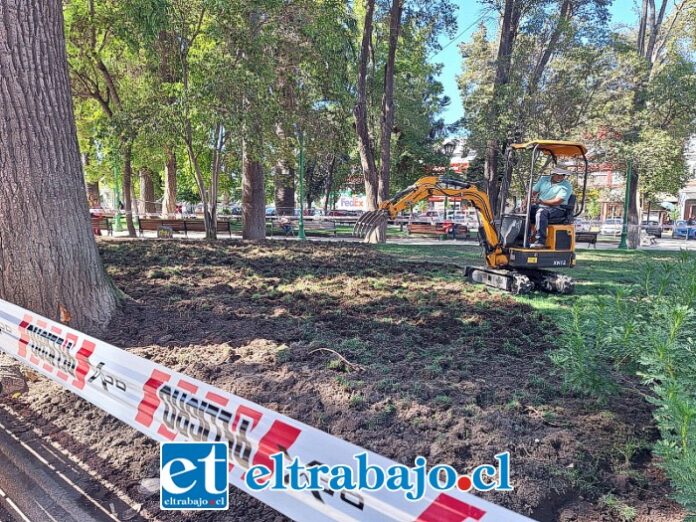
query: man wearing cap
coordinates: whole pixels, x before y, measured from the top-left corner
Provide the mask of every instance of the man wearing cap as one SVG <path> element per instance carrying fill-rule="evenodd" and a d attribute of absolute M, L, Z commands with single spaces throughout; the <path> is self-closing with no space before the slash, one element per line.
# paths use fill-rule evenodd
<path fill-rule="evenodd" d="M 548 224 L 550 219 L 561 218 L 565 216 L 565 211 L 560 205 L 567 205 L 573 191 L 572 186 L 566 178 L 571 172 L 556 166 L 552 171 L 550 176 L 541 176 L 533 187 L 533 204 L 530 213 L 531 220 L 536 226 L 535 242 L 529 247 L 536 249 L 541 249 L 545 248 L 546 237 Z"/>

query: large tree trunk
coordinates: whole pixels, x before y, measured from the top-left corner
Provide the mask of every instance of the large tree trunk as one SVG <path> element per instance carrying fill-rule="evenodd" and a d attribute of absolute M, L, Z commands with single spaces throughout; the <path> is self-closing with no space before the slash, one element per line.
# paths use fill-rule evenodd
<path fill-rule="evenodd" d="M 373 142 L 369 132 L 367 108 L 367 87 L 366 83 L 368 63 L 371 45 L 375 0 L 367 0 L 367 4 L 361 49 L 359 66 L 357 92 L 357 100 L 354 110 L 358 143 L 358 148 L 361 160 L 361 165 L 364 178 L 366 195 L 366 210 L 376 210 L 378 201 L 378 175 L 376 167 Z"/>
<path fill-rule="evenodd" d="M 165 163 L 164 180 L 164 192 L 162 206 L 162 216 L 165 218 L 174 218 L 176 213 L 177 178 L 177 162 L 175 153 L 172 147 L 166 145 L 164 149 L 166 159 Z"/>
<path fill-rule="evenodd" d="M 0 5 L 0 111 L 0 272 L 0 297 L 56 320 L 70 316 L 70 326 L 96 333 L 106 327 L 116 307 L 115 289 L 104 272 L 91 229 L 72 107 L 63 29 L 62 3 L 58 0 L 39 2 L 22 2 L 18 0 L 1 0 Z"/>
<path fill-rule="evenodd" d="M 490 121 L 493 137 L 487 142 L 484 168 L 487 181 L 488 194 L 493 209 L 497 207 L 498 194 L 500 187 L 498 176 L 499 153 L 505 138 L 503 130 L 499 128 L 499 107 L 501 102 L 500 97 L 509 81 L 512 54 L 518 30 L 521 13 L 521 0 L 505 0 L 502 22 L 500 28 L 499 43 L 496 61 L 496 72 L 493 89 L 493 96 L 490 114 Z"/>
<path fill-rule="evenodd" d="M 123 144 L 124 148 L 123 155 L 124 166 L 123 164 L 122 189 L 124 200 L 124 206 L 126 223 L 129 237 L 136 237 L 136 234 L 132 217 L 133 213 L 132 186 L 132 142 L 127 141 Z"/>
<path fill-rule="evenodd" d="M 380 203 L 389 199 L 389 185 L 391 150 L 391 139 L 394 122 L 394 87 L 395 59 L 400 29 L 403 6 L 403 0 L 393 0 L 390 15 L 390 25 L 388 54 L 384 77 L 384 90 L 382 102 L 381 133 L 381 156 L 380 171 L 378 183 L 378 195 Z"/>
<path fill-rule="evenodd" d="M 294 180 L 295 174 L 294 169 L 291 168 L 286 161 L 281 160 L 276 163 L 274 181 L 274 197 L 276 213 L 282 216 L 290 216 L 294 215 L 295 207 L 295 184 Z"/>
<path fill-rule="evenodd" d="M 243 148 L 242 209 L 242 214 L 243 224 L 242 235 L 243 239 L 255 240 L 264 239 L 266 235 L 265 216 L 265 202 L 264 177 L 261 162 L 250 154 L 246 144 Z"/>
<path fill-rule="evenodd" d="M 146 215 L 152 215 L 157 213 L 157 206 L 155 200 L 155 194 L 153 176 L 154 173 L 149 168 L 145 167 L 140 170 L 140 189 L 141 199 L 143 202 L 143 210 Z"/>
<path fill-rule="evenodd" d="M 487 185 L 487 191 L 491 207 L 495 211 L 497 207 L 498 194 L 500 189 L 500 185 L 498 179 L 498 160 L 499 156 L 498 151 L 498 144 L 497 140 L 489 140 L 486 147 L 484 168 Z"/>
<path fill-rule="evenodd" d="M 632 170 L 631 183 L 631 189 L 629 197 L 627 236 L 628 247 L 635 250 L 640 244 L 640 221 L 639 217 L 640 212 L 639 197 L 639 188 L 638 184 L 639 178 L 638 170 L 634 167 Z"/>
<path fill-rule="evenodd" d="M 324 215 L 328 214 L 329 203 L 333 188 L 333 179 L 335 170 L 336 162 L 336 155 L 332 153 L 331 157 L 331 161 L 329 165 L 326 181 L 325 189 L 324 210 Z"/>

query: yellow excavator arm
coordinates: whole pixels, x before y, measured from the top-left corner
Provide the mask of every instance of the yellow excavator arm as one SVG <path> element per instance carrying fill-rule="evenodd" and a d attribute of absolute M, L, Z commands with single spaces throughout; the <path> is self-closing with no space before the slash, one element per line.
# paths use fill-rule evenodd
<path fill-rule="evenodd" d="M 488 195 L 473 184 L 464 181 L 435 176 L 427 176 L 419 179 L 412 185 L 397 194 L 389 200 L 382 202 L 379 206 L 379 210 L 386 212 L 390 219 L 395 219 L 399 213 L 432 196 L 442 196 L 460 198 L 472 204 L 479 213 L 485 240 L 489 250 L 493 251 L 500 245 L 499 236 L 493 224 L 494 218 Z"/>

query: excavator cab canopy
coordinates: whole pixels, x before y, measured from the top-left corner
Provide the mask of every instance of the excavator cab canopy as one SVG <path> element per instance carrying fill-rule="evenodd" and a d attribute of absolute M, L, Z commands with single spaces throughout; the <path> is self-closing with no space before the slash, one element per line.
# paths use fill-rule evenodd
<path fill-rule="evenodd" d="M 565 141 L 543 140 L 535 140 L 525 143 L 519 143 L 511 144 L 510 147 L 517 150 L 522 149 L 532 149 L 536 147 L 539 152 L 556 157 L 581 157 L 585 155 L 587 151 L 586 147 L 581 143 Z"/>
<path fill-rule="evenodd" d="M 506 153 L 506 161 L 505 174 L 501 187 L 499 205 L 497 216 L 501 223 L 504 218 L 516 220 L 523 216 L 524 230 L 524 248 L 528 247 L 531 225 L 530 214 L 533 188 L 539 166 L 535 161 L 542 156 L 548 156 L 542 168 L 546 168 L 551 163 L 556 166 L 565 167 L 568 160 L 576 165 L 567 173 L 578 175 L 578 184 L 582 192 L 580 199 L 572 196 L 569 205 L 562 206 L 566 212 L 565 222 L 569 223 L 584 210 L 586 200 L 588 173 L 587 147 L 583 144 L 577 142 L 554 140 L 541 140 L 537 139 L 524 143 L 516 143 L 510 144 Z M 506 214 L 505 209 L 506 201 L 512 178 L 512 171 L 517 162 L 515 155 L 531 150 L 531 162 L 529 176 L 524 182 L 527 189 L 525 209 L 523 215 Z M 575 200 L 579 200 L 579 208 L 575 208 Z M 559 164 L 561 158 L 565 159 Z M 582 182 L 579 178 L 582 174 Z"/>

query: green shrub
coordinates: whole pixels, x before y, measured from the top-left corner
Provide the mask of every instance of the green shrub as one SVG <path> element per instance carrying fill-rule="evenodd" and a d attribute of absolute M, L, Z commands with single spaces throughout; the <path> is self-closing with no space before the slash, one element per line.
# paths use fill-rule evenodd
<path fill-rule="evenodd" d="M 653 450 L 662 458 L 662 464 L 674 487 L 674 497 L 686 508 L 691 520 L 696 520 L 696 257 L 684 251 L 678 258 L 669 262 L 647 265 L 642 268 L 635 283 L 628 292 L 619 293 L 609 299 L 597 299 L 576 305 L 572 311 L 572 320 L 563 326 L 563 344 L 550 356 L 563 375 L 565 386 L 576 392 L 594 396 L 601 400 L 620 389 L 616 377 L 621 372 L 639 377 L 650 390 L 647 400 L 655 406 L 655 417 L 661 438 Z"/>

